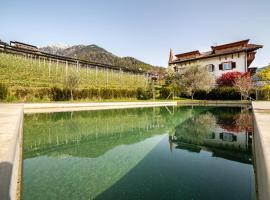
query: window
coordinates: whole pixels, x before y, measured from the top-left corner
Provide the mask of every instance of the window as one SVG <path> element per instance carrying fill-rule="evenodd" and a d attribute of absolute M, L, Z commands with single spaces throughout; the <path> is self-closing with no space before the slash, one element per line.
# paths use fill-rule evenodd
<path fill-rule="evenodd" d="M 236 68 L 236 63 L 234 62 L 224 62 L 219 65 L 219 70 L 230 70 Z"/>
<path fill-rule="evenodd" d="M 231 70 L 232 68 L 232 63 L 231 62 L 227 62 L 222 64 L 223 66 L 223 70 Z"/>
<path fill-rule="evenodd" d="M 232 142 L 237 141 L 237 136 L 231 133 L 229 133 L 223 132 L 225 133 L 220 133 L 220 139 L 222 139 L 224 141 Z"/>
<path fill-rule="evenodd" d="M 207 68 L 209 72 L 213 72 L 215 67 L 213 64 L 208 64 L 210 65 L 206 65 Z"/>

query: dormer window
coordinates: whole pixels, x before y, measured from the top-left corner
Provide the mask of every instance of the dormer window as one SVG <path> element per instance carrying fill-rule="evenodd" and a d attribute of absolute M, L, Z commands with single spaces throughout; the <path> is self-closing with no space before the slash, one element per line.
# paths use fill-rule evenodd
<path fill-rule="evenodd" d="M 224 62 L 219 65 L 219 70 L 231 70 L 235 68 L 236 68 L 236 64 L 237 63 L 233 62 L 229 61 L 231 62 Z"/>

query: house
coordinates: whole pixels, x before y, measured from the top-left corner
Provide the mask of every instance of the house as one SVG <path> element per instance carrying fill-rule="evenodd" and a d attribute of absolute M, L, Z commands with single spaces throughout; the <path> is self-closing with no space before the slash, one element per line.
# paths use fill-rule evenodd
<path fill-rule="evenodd" d="M 262 45 L 250 44 L 248 39 L 231 43 L 214 46 L 211 46 L 211 50 L 206 52 L 201 52 L 198 50 L 193 51 L 174 55 L 171 49 L 170 52 L 168 69 L 173 71 L 177 73 L 181 73 L 189 66 L 195 64 L 199 64 L 208 68 L 209 72 L 213 73 L 217 77 L 221 76 L 224 73 L 234 71 L 244 72 L 248 72 L 248 71 L 252 72 L 256 71 L 256 68 L 252 68 L 251 64 L 255 58 L 256 50 L 257 50 L 263 47 Z"/>

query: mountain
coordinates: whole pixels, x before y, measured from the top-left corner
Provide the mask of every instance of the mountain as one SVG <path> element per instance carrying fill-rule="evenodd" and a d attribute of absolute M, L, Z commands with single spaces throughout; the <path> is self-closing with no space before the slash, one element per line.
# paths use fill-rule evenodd
<path fill-rule="evenodd" d="M 135 58 L 131 57 L 119 57 L 96 45 L 92 44 L 93 45 L 77 45 L 71 46 L 53 45 L 40 48 L 40 50 L 49 53 L 64 56 L 72 57 L 90 61 L 124 67 L 127 67 L 131 69 L 138 70 L 140 69 L 144 71 L 153 72 L 157 72 L 164 71 L 165 69 L 161 67 L 154 66 L 143 62 Z"/>

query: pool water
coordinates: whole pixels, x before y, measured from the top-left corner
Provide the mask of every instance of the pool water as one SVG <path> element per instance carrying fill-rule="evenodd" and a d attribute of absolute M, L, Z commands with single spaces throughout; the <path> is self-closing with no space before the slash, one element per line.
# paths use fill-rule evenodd
<path fill-rule="evenodd" d="M 255 182 L 252 153 L 252 116 L 249 110 L 244 107 L 183 106 L 179 107 L 162 107 L 72 112 L 41 114 L 30 114 L 25 116 L 24 137 L 23 192 L 23 200 L 58 200 L 111 199 L 115 200 L 128 199 L 162 199 L 166 200 L 173 199 L 220 199 L 241 200 L 256 199 Z"/>

